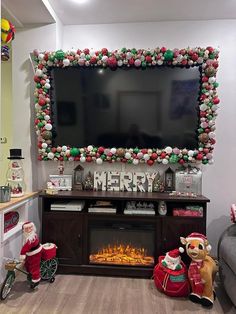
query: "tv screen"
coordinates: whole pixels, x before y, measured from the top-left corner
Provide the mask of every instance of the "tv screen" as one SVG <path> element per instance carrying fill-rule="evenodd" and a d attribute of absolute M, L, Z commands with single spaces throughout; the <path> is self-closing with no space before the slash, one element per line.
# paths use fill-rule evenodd
<path fill-rule="evenodd" d="M 198 67 L 183 68 L 182 67 L 164 67 L 141 69 L 119 68 L 115 70 L 92 67 L 84 67 L 51 68 L 51 87 L 53 135 L 53 146 L 57 147 L 65 143 L 72 147 L 85 147 L 89 145 L 109 147 L 140 148 L 162 148 L 167 146 L 191 149 L 198 148 L 197 130 L 199 123 L 199 113 L 200 71 Z"/>

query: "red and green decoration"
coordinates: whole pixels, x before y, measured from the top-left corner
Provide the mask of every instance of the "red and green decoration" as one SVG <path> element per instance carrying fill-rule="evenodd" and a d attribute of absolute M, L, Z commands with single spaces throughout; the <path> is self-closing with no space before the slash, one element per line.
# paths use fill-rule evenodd
<path fill-rule="evenodd" d="M 219 51 L 211 47 L 203 48 L 168 49 L 164 47 L 152 49 L 130 49 L 122 48 L 121 50 L 109 51 L 105 47 L 99 51 L 92 51 L 87 48 L 83 50 L 73 50 L 66 52 L 60 50 L 53 52 L 47 52 L 41 53 L 35 50 L 34 55 L 36 65 L 34 80 L 36 84 L 35 94 L 34 92 L 36 114 L 35 125 L 38 138 L 39 160 L 63 160 L 86 162 L 95 162 L 98 164 L 105 162 L 121 162 L 136 165 L 140 163 L 145 163 L 151 166 L 156 163 L 163 164 L 181 164 L 196 163 L 209 164 L 213 163 L 212 154 L 215 142 L 215 121 L 217 114 L 216 112 L 220 101 L 217 95 L 217 88 L 216 75 L 218 67 L 218 59 Z M 176 147 L 152 148 L 125 148 L 121 147 L 117 148 L 97 147 L 91 145 L 82 148 L 72 147 L 65 145 L 54 147 L 52 145 L 52 132 L 53 126 L 51 121 L 50 88 L 50 69 L 53 67 L 64 67 L 73 66 L 109 68 L 113 70 L 122 67 L 144 68 L 153 67 L 159 67 L 164 65 L 188 67 L 191 66 L 198 66 L 202 68 L 201 81 L 201 88 L 199 102 L 199 125 L 198 130 L 199 148 L 194 150 L 180 149 Z"/>

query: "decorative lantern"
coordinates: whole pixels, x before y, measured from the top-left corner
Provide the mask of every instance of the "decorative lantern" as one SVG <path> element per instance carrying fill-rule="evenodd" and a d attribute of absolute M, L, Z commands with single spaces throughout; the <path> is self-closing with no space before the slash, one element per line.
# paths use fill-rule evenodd
<path fill-rule="evenodd" d="M 20 197 L 24 195 L 25 190 L 24 175 L 22 161 L 20 160 L 24 159 L 21 155 L 21 149 L 10 149 L 10 157 L 7 158 L 10 159 L 9 166 L 7 173 L 7 182 L 10 187 L 11 191 L 11 197 Z"/>
<path fill-rule="evenodd" d="M 83 180 L 84 168 L 80 165 L 79 165 L 74 169 L 73 184 L 73 189 L 76 190 L 83 190 Z"/>
<path fill-rule="evenodd" d="M 169 167 L 165 172 L 164 177 L 165 191 L 173 191 L 174 189 L 174 171 Z"/>

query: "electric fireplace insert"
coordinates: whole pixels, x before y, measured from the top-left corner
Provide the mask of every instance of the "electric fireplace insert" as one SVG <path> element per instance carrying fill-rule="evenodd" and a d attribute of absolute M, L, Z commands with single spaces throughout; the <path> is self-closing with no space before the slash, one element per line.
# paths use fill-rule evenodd
<path fill-rule="evenodd" d="M 121 266 L 154 267 L 154 258 L 155 254 L 154 243 L 155 230 L 153 225 L 149 223 L 131 222 L 110 222 L 93 221 L 89 226 L 89 264 L 106 265 Z"/>

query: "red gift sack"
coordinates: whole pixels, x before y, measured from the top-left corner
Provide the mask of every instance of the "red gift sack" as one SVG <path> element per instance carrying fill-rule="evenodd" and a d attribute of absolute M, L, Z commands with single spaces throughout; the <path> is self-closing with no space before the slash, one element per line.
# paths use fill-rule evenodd
<path fill-rule="evenodd" d="M 46 243 L 42 245 L 42 259 L 45 260 L 54 259 L 52 258 L 56 257 L 56 252 L 57 246 L 53 243 Z"/>
<path fill-rule="evenodd" d="M 190 288 L 187 275 L 187 269 L 185 265 L 181 260 L 181 263 L 182 269 L 178 270 L 172 270 L 162 265 L 162 261 L 164 258 L 164 256 L 160 256 L 158 260 L 158 264 L 155 266 L 154 271 L 154 281 L 157 288 L 159 290 L 169 296 L 176 297 L 184 297 L 188 296 L 190 292 Z"/>

